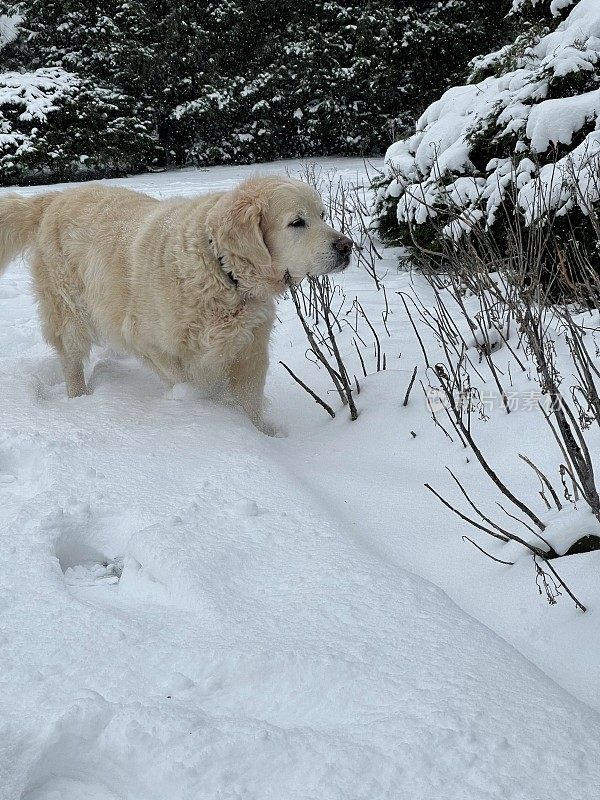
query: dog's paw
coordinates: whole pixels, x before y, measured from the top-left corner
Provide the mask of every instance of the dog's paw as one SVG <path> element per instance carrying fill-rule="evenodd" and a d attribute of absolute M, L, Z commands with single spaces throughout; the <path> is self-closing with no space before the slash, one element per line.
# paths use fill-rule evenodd
<path fill-rule="evenodd" d="M 280 426 L 268 420 L 262 419 L 258 420 L 252 420 L 256 428 L 266 435 L 273 438 L 285 438 L 286 434 L 285 430 Z"/>

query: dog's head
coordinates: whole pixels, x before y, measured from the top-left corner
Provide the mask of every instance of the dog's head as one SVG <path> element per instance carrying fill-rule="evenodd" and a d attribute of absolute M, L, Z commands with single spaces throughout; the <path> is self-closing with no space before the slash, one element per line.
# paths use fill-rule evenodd
<path fill-rule="evenodd" d="M 247 180 L 234 190 L 223 195 L 208 214 L 207 228 L 217 255 L 223 257 L 243 290 L 256 296 L 281 294 L 285 289 L 287 279 L 296 284 L 309 275 L 321 275 L 340 271 L 349 266 L 353 240 L 326 224 L 322 200 L 315 190 L 303 182 L 289 178 L 266 177 Z"/>

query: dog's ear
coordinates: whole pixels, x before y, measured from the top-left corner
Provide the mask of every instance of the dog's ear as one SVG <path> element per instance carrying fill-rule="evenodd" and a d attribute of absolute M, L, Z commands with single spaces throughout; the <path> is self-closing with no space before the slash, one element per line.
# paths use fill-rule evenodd
<path fill-rule="evenodd" d="M 264 240 L 261 225 L 265 211 L 266 203 L 259 193 L 242 188 L 225 194 L 218 200 L 207 216 L 207 228 L 217 254 L 227 253 L 233 261 L 241 260 L 250 264 L 258 274 L 267 274 L 271 266 L 271 256 Z"/>

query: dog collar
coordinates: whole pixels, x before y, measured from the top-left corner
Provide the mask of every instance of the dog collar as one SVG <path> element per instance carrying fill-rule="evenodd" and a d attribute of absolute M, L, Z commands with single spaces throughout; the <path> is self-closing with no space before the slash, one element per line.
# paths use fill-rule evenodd
<path fill-rule="evenodd" d="M 227 270 L 224 261 L 224 256 L 217 256 L 217 259 L 224 273 L 232 284 L 235 289 L 238 289 L 239 283 L 238 279 L 234 276 L 232 272 Z"/>
<path fill-rule="evenodd" d="M 228 279 L 234 289 L 235 288 L 237 290 L 239 286 L 239 281 L 234 275 L 232 271 L 227 270 L 225 262 L 225 256 L 216 254 L 215 252 L 215 256 L 223 272 Z M 212 246 L 213 242 L 213 238 L 209 238 L 208 243 Z"/>

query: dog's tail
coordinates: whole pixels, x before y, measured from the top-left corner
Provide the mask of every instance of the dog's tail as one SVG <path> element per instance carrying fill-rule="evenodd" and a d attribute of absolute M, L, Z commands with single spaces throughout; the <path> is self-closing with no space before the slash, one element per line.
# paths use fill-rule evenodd
<path fill-rule="evenodd" d="M 0 276 L 11 261 L 31 244 L 34 238 L 44 211 L 56 196 L 55 192 L 31 197 L 25 197 L 15 194 L 10 194 L 0 198 Z"/>

